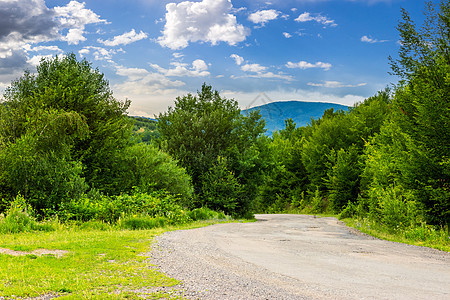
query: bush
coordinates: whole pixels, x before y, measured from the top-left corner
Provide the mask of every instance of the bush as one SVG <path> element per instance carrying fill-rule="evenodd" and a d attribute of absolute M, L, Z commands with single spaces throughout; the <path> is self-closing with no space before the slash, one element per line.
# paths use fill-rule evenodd
<path fill-rule="evenodd" d="M 177 165 L 177 161 L 165 153 L 153 146 L 142 143 L 136 144 L 126 148 L 117 159 L 119 166 L 116 178 L 119 183 L 117 189 L 122 193 L 131 193 L 134 188 L 138 187 L 141 192 L 149 193 L 158 190 L 164 190 L 173 194 L 181 195 L 186 198 L 190 197 L 193 191 L 190 176 L 187 174 L 185 169 Z"/>
<path fill-rule="evenodd" d="M 180 224 L 188 221 L 187 213 L 183 211 L 181 206 L 176 203 L 180 201 L 175 195 L 163 192 L 155 192 L 150 194 L 146 193 L 136 192 L 132 195 L 108 196 L 100 194 L 82 197 L 81 199 L 73 200 L 64 204 L 63 209 L 60 213 L 61 217 L 65 220 L 69 220 L 88 221 L 92 220 L 103 221 L 112 224 L 117 222 L 121 218 L 136 215 L 145 215 L 153 218 L 164 217 L 168 224 Z"/>
<path fill-rule="evenodd" d="M 339 220 L 348 218 L 352 218 L 355 214 L 357 209 L 355 204 L 353 204 L 350 200 L 347 205 L 341 212 L 338 216 L 338 218 Z"/>
<path fill-rule="evenodd" d="M 222 212 L 217 212 L 205 207 L 201 207 L 203 208 L 192 209 L 194 210 L 188 212 L 188 217 L 194 221 L 205 220 L 209 220 L 213 219 L 216 220 L 220 220 L 227 219 L 227 216 Z"/>
<path fill-rule="evenodd" d="M 419 210 L 411 194 L 405 190 L 398 186 L 392 186 L 385 189 L 374 190 L 377 194 L 379 200 L 378 205 L 379 218 L 382 223 L 391 230 L 403 229 L 410 226 L 415 226 L 420 219 Z"/>
<path fill-rule="evenodd" d="M 33 211 L 31 207 L 19 193 L 12 202 L 10 207 L 6 213 L 6 216 L 0 215 L 0 233 L 14 233 L 25 232 L 33 230 L 36 226 L 36 222 L 33 216 Z"/>

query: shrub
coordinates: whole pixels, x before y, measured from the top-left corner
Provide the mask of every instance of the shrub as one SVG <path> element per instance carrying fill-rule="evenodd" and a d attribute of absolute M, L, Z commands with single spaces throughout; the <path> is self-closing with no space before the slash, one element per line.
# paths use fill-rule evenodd
<path fill-rule="evenodd" d="M 1 215 L 0 218 L 0 233 L 16 233 L 29 231 L 33 230 L 36 226 L 36 222 L 33 216 L 33 211 L 31 207 L 19 193 L 13 201 L 5 216 Z"/>
<path fill-rule="evenodd" d="M 194 210 L 188 212 L 188 217 L 194 221 L 203 220 L 212 220 L 210 219 L 220 220 L 227 219 L 227 216 L 222 212 L 217 212 L 205 207 L 201 207 L 203 208 L 192 209 Z"/>
<path fill-rule="evenodd" d="M 94 220 L 103 221 L 112 224 L 117 222 L 121 218 L 134 215 L 145 215 L 152 218 L 163 217 L 166 219 L 168 224 L 179 224 L 187 222 L 188 218 L 186 213 L 177 202 L 181 201 L 174 195 L 164 192 L 155 192 L 150 194 L 146 193 L 136 192 L 131 195 L 126 194 L 118 196 L 95 195 L 90 197 L 86 195 L 80 199 L 73 200 L 65 204 L 60 214 L 66 220 L 74 220 L 85 221 Z"/>

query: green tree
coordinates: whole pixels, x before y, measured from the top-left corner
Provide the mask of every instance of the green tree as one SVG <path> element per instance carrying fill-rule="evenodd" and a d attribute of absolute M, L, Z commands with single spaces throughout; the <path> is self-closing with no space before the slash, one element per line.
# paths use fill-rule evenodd
<path fill-rule="evenodd" d="M 59 113 L 63 116 L 69 114 L 81 121 L 87 129 L 84 136 L 73 135 L 69 132 L 65 133 L 71 140 L 67 149 L 70 151 L 70 159 L 81 162 L 83 166 L 83 176 L 90 186 L 109 193 L 117 193 L 116 187 L 117 183 L 112 176 L 112 170 L 118 151 L 129 145 L 132 128 L 132 124 L 125 114 L 130 102 L 128 101 L 122 102 L 115 99 L 103 74 L 93 68 L 87 60 L 78 61 L 73 53 L 65 56 L 43 59 L 38 66 L 36 75 L 27 72 L 7 89 L 5 95 L 5 102 L 2 115 L 8 117 L 1 121 L 0 143 L 4 145 L 8 143 L 13 143 L 39 122 L 41 112 L 50 111 Z M 48 145 L 47 151 L 53 151 L 56 144 Z"/>
<path fill-rule="evenodd" d="M 285 120 L 285 129 L 274 132 L 268 152 L 272 156 L 267 160 L 271 160 L 271 165 L 267 172 L 265 172 L 264 183 L 261 187 L 258 205 L 258 209 L 263 212 L 282 212 L 291 207 L 293 203 L 297 206 L 301 204 L 302 198 L 302 193 L 306 188 L 308 182 L 308 178 L 302 160 L 302 148 L 304 140 L 303 133 L 303 128 L 297 128 L 292 119 Z"/>
<path fill-rule="evenodd" d="M 212 87 L 204 84 L 201 90 L 195 95 L 190 94 L 176 99 L 174 107 L 169 107 L 167 112 L 159 114 L 158 118 L 163 148 L 176 158 L 192 177 L 195 196 L 193 206 L 209 205 L 210 194 L 219 195 L 217 188 L 213 193 L 211 185 L 221 173 L 230 182 L 236 182 L 229 176 L 233 176 L 246 192 L 240 193 L 240 197 L 236 200 L 235 211 L 226 211 L 234 215 L 245 215 L 250 210 L 257 191 L 257 180 L 263 164 L 260 148 L 263 144 L 258 144 L 258 139 L 264 131 L 264 123 L 258 111 L 247 116 L 242 116 L 236 100 L 222 98 L 217 91 L 213 91 Z M 226 159 L 218 163 L 219 156 Z M 231 208 L 231 203 L 229 206 L 223 205 L 223 207 Z M 224 199 L 229 196 L 223 194 Z"/>
<path fill-rule="evenodd" d="M 450 223 L 450 171 L 449 167 L 450 139 L 450 82 L 449 78 L 450 70 L 450 0 L 441 0 L 437 5 L 427 1 L 425 14 L 426 20 L 422 27 L 418 29 L 406 11 L 402 10 L 402 20 L 398 26 L 401 44 L 398 59 L 390 58 L 392 69 L 394 74 L 401 76 L 402 80 L 397 88 L 392 105 L 391 127 L 398 128 L 407 141 L 408 149 L 400 154 L 405 156 L 398 159 L 409 163 L 400 165 L 400 175 L 396 176 L 394 180 L 401 181 L 403 186 L 414 194 L 415 198 L 423 207 L 427 221 L 434 224 Z"/>
<path fill-rule="evenodd" d="M 4 129 L 3 139 L 13 142 L 28 130 L 29 120 L 36 119 L 38 111 L 47 110 L 55 110 L 65 113 L 78 114 L 88 128 L 88 134 L 82 138 L 75 137 L 70 148 L 72 159 L 82 162 L 84 167 L 83 174 L 88 184 L 106 192 L 117 192 L 114 187 L 117 183 L 110 177 L 110 171 L 116 157 L 117 150 L 122 149 L 129 144 L 132 128 L 132 124 L 126 116 L 126 111 L 131 102 L 127 101 L 122 102 L 115 99 L 103 74 L 98 70 L 93 68 L 87 60 L 78 61 L 74 53 L 65 56 L 43 59 L 38 66 L 36 75 L 26 72 L 24 76 L 13 82 L 5 92 L 6 105 L 10 111 L 10 116 Z"/>
<path fill-rule="evenodd" d="M 131 193 L 134 188 L 138 188 L 140 192 L 147 193 L 158 190 L 164 190 L 172 194 L 180 195 L 187 199 L 192 196 L 192 189 L 191 178 L 182 167 L 178 166 L 176 161 L 170 156 L 154 146 L 143 143 L 139 143 L 124 149 L 120 154 L 116 162 L 118 166 L 114 168 L 117 172 L 114 176 L 121 185 L 117 188 L 123 193 Z"/>
<path fill-rule="evenodd" d="M 8 141 L 8 137 L 2 136 L 3 143 L 0 143 L 0 197 L 6 200 L 5 206 L 0 208 L 0 210 L 6 209 L 8 204 L 17 194 L 21 193 L 37 211 L 41 215 L 48 215 L 58 210 L 60 203 L 71 198 L 76 198 L 86 191 L 87 186 L 82 175 L 82 164 L 71 160 L 70 149 L 72 143 L 75 138 L 82 138 L 87 135 L 87 129 L 83 121 L 78 114 L 51 110 L 46 111 L 40 109 L 33 114 L 34 118 L 29 118 L 24 127 L 27 131 L 18 138 L 14 139 L 14 142 Z M 9 122 L 9 106 L 0 106 L 0 128 L 9 129 L 4 124 Z"/>

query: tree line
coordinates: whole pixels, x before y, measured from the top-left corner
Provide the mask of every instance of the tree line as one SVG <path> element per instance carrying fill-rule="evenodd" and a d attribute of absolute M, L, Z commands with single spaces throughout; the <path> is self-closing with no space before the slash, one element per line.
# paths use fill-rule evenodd
<path fill-rule="evenodd" d="M 6 90 L 0 111 L 0 210 L 4 212 L 19 193 L 44 218 L 60 213 L 70 203 L 82 198 L 98 199 L 98 195 L 120 196 L 138 191 L 148 193 L 163 191 L 176 197 L 179 205 L 191 209 L 205 207 L 237 217 L 249 217 L 256 212 L 282 212 L 292 210 L 315 213 L 332 212 L 342 216 L 367 218 L 395 229 L 421 224 L 446 225 L 450 220 L 450 51 L 450 2 L 442 0 L 439 5 L 427 4 L 425 26 L 418 28 L 404 9 L 398 28 L 401 40 L 398 58 L 389 58 L 392 73 L 401 79 L 393 88 L 383 90 L 346 111 L 327 110 L 322 117 L 301 128 L 288 118 L 285 123 L 285 128 L 268 137 L 264 134 L 265 123 L 258 111 L 242 114 L 236 100 L 224 98 L 209 85 L 204 84 L 198 92 L 177 98 L 173 107 L 157 116 L 157 128 L 143 119 L 131 119 L 125 114 L 131 102 L 115 99 L 103 74 L 86 60 L 78 61 L 74 54 L 42 60 L 35 75 L 27 72 Z M 133 134 L 133 126 L 138 122 L 151 127 L 151 134 Z"/>

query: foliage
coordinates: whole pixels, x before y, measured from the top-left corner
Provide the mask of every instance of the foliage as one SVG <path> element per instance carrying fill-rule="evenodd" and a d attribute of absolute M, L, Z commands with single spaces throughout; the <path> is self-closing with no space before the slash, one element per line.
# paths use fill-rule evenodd
<path fill-rule="evenodd" d="M 360 191 L 359 180 L 361 172 L 361 168 L 359 162 L 359 156 L 358 149 L 355 145 L 351 145 L 347 150 L 341 149 L 340 150 L 331 152 L 329 158 L 332 165 L 328 170 L 327 177 L 328 175 L 327 184 L 329 199 L 331 207 L 335 212 L 339 212 L 346 206 L 348 202 L 355 202 Z"/>
<path fill-rule="evenodd" d="M 392 71 L 403 78 L 396 91 L 392 105 L 393 109 L 388 122 L 382 129 L 383 135 L 382 140 L 375 142 L 373 151 L 382 156 L 394 156 L 396 162 L 391 162 L 392 171 L 388 172 L 383 183 L 377 184 L 376 179 L 384 176 L 377 170 L 373 170 L 372 185 L 378 184 L 381 189 L 398 184 L 409 193 L 420 208 L 427 223 L 441 225 L 450 223 L 450 175 L 447 162 L 450 151 L 450 104 L 448 100 L 450 96 L 450 83 L 449 79 L 450 67 L 449 45 L 450 19 L 449 1 L 442 0 L 437 7 L 431 3 L 427 3 L 426 20 L 423 28 L 417 29 L 406 11 L 402 11 L 402 20 L 398 27 L 401 39 L 401 44 L 398 60 L 391 59 Z"/>
<path fill-rule="evenodd" d="M 11 204 L 10 208 L 6 212 L 6 216 L 0 214 L 0 233 L 4 234 L 7 233 L 15 233 L 22 232 L 31 231 L 36 228 L 36 222 L 33 215 L 34 213 L 31 207 L 21 195 L 18 195 Z"/>
<path fill-rule="evenodd" d="M 308 178 L 306 175 L 306 171 L 301 158 L 302 154 L 301 150 L 304 141 L 302 128 L 296 128 L 296 124 L 291 119 L 287 119 L 285 123 L 286 128 L 274 133 L 272 141 L 267 152 L 271 155 L 268 160 L 271 162 L 271 166 L 264 176 L 264 184 L 260 189 L 260 196 L 258 200 L 258 210 L 266 212 L 282 212 L 290 207 L 292 202 L 300 202 L 301 191 L 304 190 L 308 182 Z"/>
<path fill-rule="evenodd" d="M 201 177 L 203 185 L 202 190 L 202 205 L 216 211 L 223 211 L 227 213 L 235 213 L 243 210 L 238 206 L 240 205 L 239 200 L 242 196 L 243 191 L 241 186 L 231 170 L 229 170 L 227 166 L 227 160 L 224 158 L 219 156 L 216 163 L 213 164 L 206 174 Z"/>
<path fill-rule="evenodd" d="M 51 215 L 58 210 L 61 202 L 67 201 L 80 197 L 82 193 L 86 191 L 87 187 L 82 177 L 82 167 L 80 163 L 75 161 L 71 161 L 55 151 L 44 152 L 38 147 L 39 139 L 30 135 L 25 135 L 2 151 L 0 149 L 0 197 L 9 198 L 20 193 L 26 198 L 39 215 Z"/>
<path fill-rule="evenodd" d="M 191 207 L 208 207 L 222 209 L 227 213 L 241 216 L 250 212 L 257 191 L 256 187 L 263 163 L 261 156 L 260 146 L 257 142 L 264 130 L 264 122 L 258 112 L 252 112 L 247 116 L 241 115 L 236 101 L 222 98 L 217 91 L 213 91 L 211 86 L 204 84 L 196 96 L 190 94 L 176 99 L 174 107 L 169 107 L 168 111 L 159 115 L 158 119 L 163 149 L 176 158 L 192 178 L 195 197 Z M 243 192 L 239 192 L 242 187 Z"/>
<path fill-rule="evenodd" d="M 160 134 L 158 128 L 158 122 L 155 120 L 147 118 L 141 117 L 128 117 L 134 122 L 133 129 L 133 133 L 137 138 L 140 142 L 149 143 L 153 141 L 157 140 L 160 138 Z"/>
<path fill-rule="evenodd" d="M 152 192 L 162 190 L 189 198 L 192 193 L 190 177 L 171 157 L 151 145 L 139 144 L 132 137 L 132 120 L 125 115 L 130 101 L 121 102 L 115 99 L 104 76 L 86 60 L 78 61 L 74 53 L 62 57 L 44 58 L 38 66 L 36 75 L 27 72 L 20 78 L 12 83 L 5 93 L 5 100 L 0 107 L 0 196 L 1 202 L 0 211 L 5 211 L 19 192 L 33 208 L 40 219 L 61 213 L 62 208 L 82 200 L 82 195 L 89 191 L 99 191 L 106 195 L 119 195 L 123 193 L 131 193 L 134 188 L 138 188 L 143 192 Z M 150 125 L 142 119 L 137 119 L 136 123 Z"/>
<path fill-rule="evenodd" d="M 143 143 L 139 143 L 126 148 L 119 155 L 116 160 L 117 167 L 115 168 L 117 172 L 114 177 L 117 183 L 116 189 L 124 193 L 131 193 L 133 189 L 137 188 L 143 192 L 148 192 L 164 190 L 175 195 L 181 195 L 186 199 L 192 196 L 192 188 L 191 179 L 184 168 L 178 166 L 177 162 L 167 154 L 161 151 L 154 146 Z"/>
<path fill-rule="evenodd" d="M 131 124 L 125 114 L 130 102 L 121 102 L 115 99 L 103 74 L 93 68 L 87 60 L 77 61 L 75 54 L 69 54 L 65 56 L 43 59 L 37 67 L 37 75 L 27 72 L 7 89 L 5 95 L 5 107 L 7 119 L 3 123 L 2 141 L 13 143 L 31 130 L 36 129 L 36 125 L 44 125 L 43 129 L 51 133 L 50 129 L 56 129 L 66 137 L 63 141 L 67 144 L 70 158 L 83 164 L 83 176 L 89 185 L 108 192 L 112 192 L 107 185 L 111 178 L 109 173 L 117 150 L 122 149 L 129 144 L 131 132 Z M 78 132 L 66 128 L 60 119 L 67 119 L 68 114 L 84 128 L 83 135 Z M 61 143 L 60 134 L 52 139 L 53 143 L 38 147 L 46 152 L 54 151 L 55 145 Z M 41 115 L 45 116 L 49 111 L 55 120 L 53 128 L 47 128 L 47 122 L 43 122 Z"/>
<path fill-rule="evenodd" d="M 205 207 L 200 207 L 202 208 L 197 208 L 190 211 L 188 213 L 189 218 L 193 220 L 193 221 L 210 220 L 227 220 L 230 218 L 227 216 L 222 212 L 217 212 Z"/>
<path fill-rule="evenodd" d="M 136 192 L 131 195 L 124 194 L 119 196 L 106 196 L 101 194 L 89 197 L 85 196 L 79 199 L 66 203 L 62 208 L 60 214 L 61 220 L 76 220 L 83 221 L 96 220 L 114 224 L 121 218 L 127 218 L 128 221 L 132 217 L 142 216 L 153 218 L 165 218 L 165 224 L 182 224 L 188 221 L 187 213 L 176 203 L 180 200 L 168 193 L 155 192 L 151 194 Z"/>

